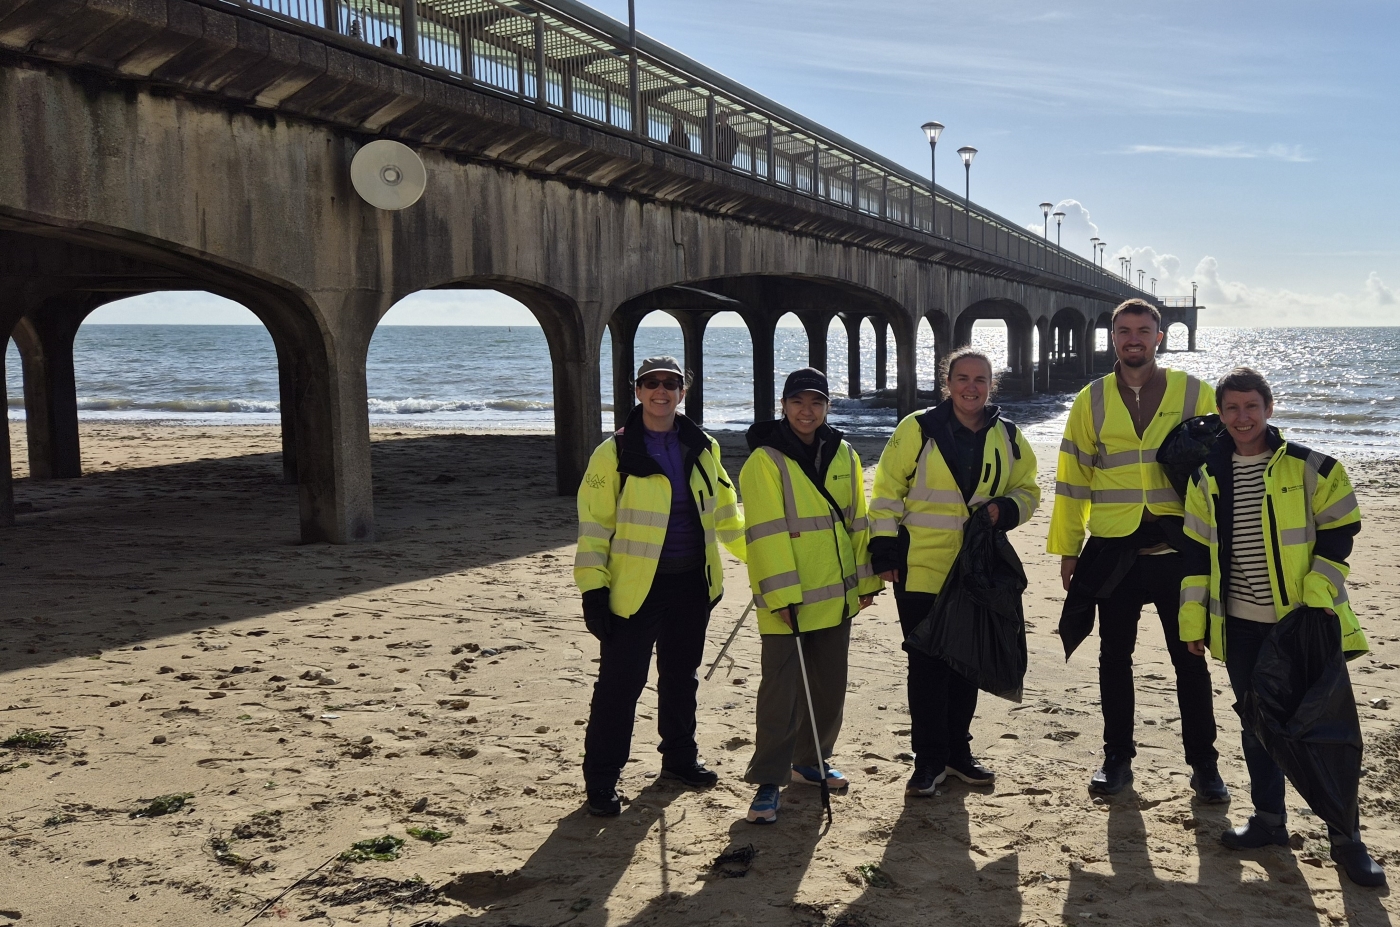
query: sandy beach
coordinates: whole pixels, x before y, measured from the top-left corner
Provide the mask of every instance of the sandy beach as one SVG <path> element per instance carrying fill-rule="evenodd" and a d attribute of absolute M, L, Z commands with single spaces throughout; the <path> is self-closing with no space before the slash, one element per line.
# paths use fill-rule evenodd
<path fill-rule="evenodd" d="M 1094 641 L 1066 661 L 1055 628 L 1062 598 L 1056 560 L 1043 553 L 1054 464 L 1050 447 L 1037 448 L 1047 505 L 1012 535 L 1032 582 L 1025 599 L 1031 660 L 1023 704 L 981 696 L 973 751 L 999 774 L 992 790 L 949 784 L 934 799 L 906 801 L 908 721 L 895 609 L 888 593 L 856 621 L 845 726 L 834 761 L 854 782 L 824 835 L 816 789 L 788 788 L 779 824 L 761 829 L 742 822 L 752 789 L 740 780 L 751 746 L 759 641 L 751 623 L 700 694 L 699 745 L 721 784 L 700 794 L 656 778 L 653 687 L 642 698 L 622 817 L 603 821 L 582 813 L 580 755 L 596 657 L 572 581 L 574 499 L 553 496 L 552 437 L 374 430 L 377 544 L 349 547 L 298 544 L 295 487 L 282 485 L 277 428 L 83 424 L 83 479 L 16 485 L 19 527 L 0 533 L 0 741 L 28 728 L 53 734 L 34 747 L 0 748 L 0 926 L 241 925 L 265 910 L 260 922 L 383 925 L 637 925 L 1130 924 L 1387 925 L 1400 910 L 1391 894 L 1353 887 L 1328 859 L 1324 826 L 1288 793 L 1294 846 L 1240 854 L 1219 846 L 1218 832 L 1248 815 L 1247 784 L 1224 666 L 1213 665 L 1222 772 L 1235 797 L 1231 807 L 1192 802 L 1169 660 L 1149 607 L 1138 642 L 1137 786 L 1105 802 L 1084 789 L 1101 751 Z M 1373 652 L 1350 665 L 1367 746 L 1362 792 L 1363 834 L 1377 859 L 1400 879 L 1400 574 L 1400 460 L 1349 464 L 1366 520 L 1352 560 L 1351 594 Z M 745 571 L 732 557 L 705 658 L 708 665 L 748 599 Z M 353 843 L 388 836 L 405 840 L 395 860 L 341 861 Z M 721 435 L 732 475 L 744 459 L 741 434 Z M 10 424 L 17 477 L 25 477 L 22 423 Z M 882 441 L 857 439 L 870 478 Z"/>

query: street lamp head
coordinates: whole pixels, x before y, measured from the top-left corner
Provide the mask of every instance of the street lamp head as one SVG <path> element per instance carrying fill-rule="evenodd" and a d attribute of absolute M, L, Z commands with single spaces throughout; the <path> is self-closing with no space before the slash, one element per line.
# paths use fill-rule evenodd
<path fill-rule="evenodd" d="M 1052 215 L 1057 218 L 1057 223 L 1062 221 L 1066 214 L 1062 211 L 1055 211 Z"/>
<path fill-rule="evenodd" d="M 977 149 L 969 146 L 965 146 L 957 150 L 966 168 L 969 167 L 977 153 Z"/>
<path fill-rule="evenodd" d="M 943 124 L 936 121 L 931 121 L 923 124 L 922 128 L 925 133 L 930 145 L 935 145 L 940 135 L 945 128 Z"/>
<path fill-rule="evenodd" d="M 1049 202 L 1043 202 L 1038 205 L 1042 210 L 1043 214 L 1048 216 L 1053 208 L 1053 204 Z"/>
<path fill-rule="evenodd" d="M 1093 236 L 1090 240 L 1093 246 L 1097 247 L 1100 240 L 1097 236 Z"/>

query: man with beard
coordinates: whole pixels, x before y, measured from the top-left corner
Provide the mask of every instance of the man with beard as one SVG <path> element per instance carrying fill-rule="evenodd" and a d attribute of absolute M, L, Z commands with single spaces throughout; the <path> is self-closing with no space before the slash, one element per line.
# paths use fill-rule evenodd
<path fill-rule="evenodd" d="M 1133 655 L 1142 606 L 1154 603 L 1175 671 L 1182 737 L 1196 797 L 1210 803 L 1226 802 L 1230 796 L 1218 772 L 1212 687 L 1204 658 L 1189 651 L 1178 630 L 1179 592 L 1184 569 L 1178 546 L 1185 546 L 1182 533 L 1183 502 L 1156 461 L 1157 448 L 1181 421 L 1216 412 L 1213 389 L 1185 372 L 1158 367 L 1155 356 L 1162 338 L 1160 312 L 1142 299 L 1129 299 L 1114 309 L 1110 334 L 1118 359 L 1113 372 L 1083 388 L 1072 405 L 1059 453 L 1056 489 L 1047 550 L 1061 556 L 1062 584 L 1073 595 L 1092 595 L 1098 608 L 1100 645 L 1099 678 L 1104 727 L 1104 761 L 1089 781 L 1089 791 L 1112 796 L 1133 782 L 1131 762 L 1135 755 Z"/>

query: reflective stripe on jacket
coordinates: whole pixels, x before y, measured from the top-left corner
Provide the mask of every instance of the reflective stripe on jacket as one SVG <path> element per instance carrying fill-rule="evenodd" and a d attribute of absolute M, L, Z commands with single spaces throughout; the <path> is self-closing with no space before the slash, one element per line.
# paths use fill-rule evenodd
<path fill-rule="evenodd" d="M 1176 426 L 1187 419 L 1216 412 L 1213 388 L 1182 371 L 1167 369 L 1167 386 L 1158 411 L 1139 439 L 1131 415 L 1120 394 L 1115 373 L 1094 381 L 1080 392 L 1072 405 L 1059 451 L 1055 495 L 1047 544 L 1048 553 L 1064 556 L 1078 556 L 1087 533 L 1101 537 L 1125 537 L 1138 530 L 1144 508 L 1156 515 L 1182 516 L 1183 504 L 1156 458 L 1157 449 Z"/>
<path fill-rule="evenodd" d="M 595 449 L 578 492 L 579 537 L 573 578 L 581 591 L 608 588 L 612 613 L 627 618 L 635 614 L 651 590 L 671 513 L 671 481 L 643 451 L 618 451 L 627 428 L 641 429 L 639 406 L 627 426 Z M 734 488 L 722 466 L 718 443 L 683 416 L 677 416 L 683 446 L 687 447 L 688 485 L 704 533 L 706 574 L 711 604 L 717 603 L 723 592 L 723 573 L 717 541 L 742 560 L 745 556 L 743 521 Z"/>
<path fill-rule="evenodd" d="M 796 460 L 769 444 L 756 448 L 740 472 L 740 486 L 744 501 L 748 573 L 757 608 L 760 634 L 786 634 L 792 631 L 773 611 L 797 604 L 799 629 L 805 632 L 835 626 L 859 612 L 859 597 L 880 591 L 884 585 L 871 569 L 868 548 L 869 529 L 863 470 L 854 449 L 843 439 L 834 449 L 822 481 L 828 495 L 840 508 L 836 511 Z"/>
<path fill-rule="evenodd" d="M 1343 652 L 1352 660 L 1369 649 L 1346 589 L 1352 539 L 1360 527 L 1360 512 L 1349 479 L 1342 465 L 1334 459 L 1300 445 L 1287 443 L 1270 427 L 1273 454 L 1264 474 L 1265 497 L 1261 518 L 1274 611 L 1280 621 L 1299 606 L 1333 609 L 1341 623 Z M 1226 437 L 1220 440 L 1210 461 L 1193 476 L 1185 502 L 1185 534 L 1199 548 L 1186 551 L 1188 574 L 1182 583 L 1178 620 L 1182 641 L 1207 639 L 1214 658 L 1227 660 L 1225 632 L 1230 536 L 1233 532 L 1231 483 L 1233 442 Z"/>
<path fill-rule="evenodd" d="M 962 545 L 963 526 L 971 511 L 1000 496 L 1016 504 L 1017 513 L 1000 513 L 1016 521 L 998 524 L 1010 528 L 1029 519 L 1038 505 L 1041 493 L 1036 481 L 1037 461 L 1029 442 L 1015 425 L 1002 420 L 994 409 L 984 433 L 982 464 L 973 495 L 967 501 L 936 440 L 925 431 L 923 417 L 939 413 L 938 408 L 910 415 L 901 421 L 883 451 L 876 472 L 871 505 L 872 537 L 898 537 L 901 526 L 909 532 L 909 549 L 903 579 L 906 590 L 938 594 Z"/>

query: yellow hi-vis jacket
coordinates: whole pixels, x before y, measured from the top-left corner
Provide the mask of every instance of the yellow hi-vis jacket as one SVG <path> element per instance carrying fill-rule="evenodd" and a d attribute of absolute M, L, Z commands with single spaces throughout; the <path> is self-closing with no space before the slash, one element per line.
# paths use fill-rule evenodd
<path fill-rule="evenodd" d="M 1360 512 L 1344 467 L 1334 459 L 1303 446 L 1285 442 L 1276 429 L 1270 426 L 1271 459 L 1264 473 L 1265 497 L 1259 528 L 1263 533 L 1275 616 L 1281 621 L 1298 606 L 1332 609 L 1341 621 L 1342 647 L 1347 659 L 1354 659 L 1369 649 L 1346 590 L 1352 539 L 1360 531 Z M 1178 620 L 1182 641 L 1208 640 L 1212 656 L 1223 661 L 1228 659 L 1225 635 L 1232 535 L 1233 443 L 1227 435 L 1218 440 L 1206 465 L 1196 472 L 1187 491 L 1184 529 L 1193 546 L 1186 551 L 1188 575 L 1183 579 Z"/>
<path fill-rule="evenodd" d="M 622 429 L 595 449 L 578 492 L 579 537 L 574 567 L 574 580 L 582 593 L 608 588 L 611 612 L 626 619 L 635 614 L 646 598 L 655 577 L 671 513 L 672 490 L 669 478 L 646 452 L 639 406 Z M 722 542 L 737 558 L 744 559 L 743 517 L 737 505 L 736 492 L 720 461 L 720 450 L 716 441 L 682 415 L 676 416 L 685 453 L 690 492 L 703 530 L 706 556 L 705 570 L 712 607 L 723 593 L 723 572 L 716 541 Z"/>
<path fill-rule="evenodd" d="M 1216 412 L 1213 388 L 1182 371 L 1167 369 L 1167 387 L 1158 411 L 1140 439 L 1119 392 L 1116 373 L 1094 381 L 1080 392 L 1072 405 L 1059 451 L 1055 495 L 1047 544 L 1048 553 L 1064 556 L 1079 556 L 1086 532 L 1099 537 L 1127 537 L 1139 528 L 1144 507 L 1154 515 L 1182 516 L 1183 505 L 1162 467 L 1156 463 L 1157 450 L 1170 432 L 1184 420 Z"/>
<path fill-rule="evenodd" d="M 859 611 L 859 597 L 879 592 L 884 584 L 871 571 L 868 549 L 868 517 L 863 472 L 856 451 L 833 429 L 823 427 L 823 470 L 811 472 L 781 448 L 797 437 L 783 434 L 780 422 L 762 422 L 750 428 L 749 441 L 753 451 L 740 472 L 740 486 L 744 501 L 748 573 L 758 612 L 760 634 L 791 634 L 791 629 L 774 611 L 797 604 L 798 627 L 803 632 L 836 626 Z M 820 479 L 824 494 L 812 478 Z"/>
<path fill-rule="evenodd" d="M 1015 512 L 1000 504 L 998 527 L 1006 531 L 1030 519 L 1041 496 L 1036 480 L 1037 461 L 1029 442 L 1014 424 L 1001 419 L 996 407 L 988 406 L 988 423 L 983 432 L 982 466 L 972 496 L 966 500 L 947 461 L 952 454 L 951 405 L 945 401 L 940 406 L 907 416 L 899 424 L 883 451 L 876 470 L 871 506 L 872 538 L 898 538 L 901 526 L 908 531 L 909 546 L 903 578 L 907 591 L 937 594 L 941 590 L 962 545 L 964 524 L 972 511 L 991 501 L 1014 503 Z"/>

